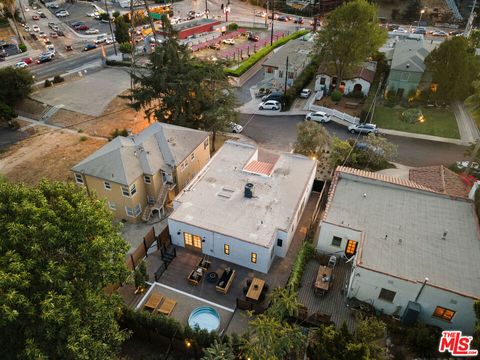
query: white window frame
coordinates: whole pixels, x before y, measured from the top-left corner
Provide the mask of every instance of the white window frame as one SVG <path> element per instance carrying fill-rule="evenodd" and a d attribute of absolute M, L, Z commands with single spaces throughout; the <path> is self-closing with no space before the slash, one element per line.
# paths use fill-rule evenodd
<path fill-rule="evenodd" d="M 115 210 L 117 209 L 116 204 L 115 202 L 108 201 L 108 206 L 110 210 Z"/>
<path fill-rule="evenodd" d="M 204 147 L 204 150 L 208 148 L 207 147 L 209 146 L 209 138 L 207 138 L 203 143 Z"/>
<path fill-rule="evenodd" d="M 131 185 L 129 189 L 130 197 L 132 197 L 136 194 L 137 190 L 136 188 L 136 184 L 135 183 Z"/>
<path fill-rule="evenodd" d="M 132 217 L 135 218 L 134 213 L 134 212 L 133 208 L 131 208 L 127 206 L 125 206 L 125 211 L 128 217 Z M 129 212 L 130 210 L 130 214 Z"/>
<path fill-rule="evenodd" d="M 195 159 L 195 154 L 196 153 L 192 152 L 190 158 L 191 161 L 194 161 Z"/>
<path fill-rule="evenodd" d="M 151 176 L 149 175 L 144 175 L 144 182 L 147 184 L 151 184 L 152 180 Z"/>
<path fill-rule="evenodd" d="M 81 184 L 82 185 L 84 184 L 84 180 L 82 174 L 75 173 L 75 180 L 77 184 Z"/>
<path fill-rule="evenodd" d="M 130 197 L 129 187 L 128 186 L 124 186 L 122 185 L 121 187 L 122 195 L 126 197 Z"/>
<path fill-rule="evenodd" d="M 111 183 L 107 181 L 104 181 L 104 187 L 105 189 L 110 191 L 111 189 Z"/>
<path fill-rule="evenodd" d="M 138 217 L 142 212 L 142 208 L 141 203 L 139 203 L 134 207 L 133 211 L 134 215 L 134 217 Z"/>
<path fill-rule="evenodd" d="M 184 160 L 180 165 L 180 169 L 182 173 L 188 166 L 188 160 Z"/>

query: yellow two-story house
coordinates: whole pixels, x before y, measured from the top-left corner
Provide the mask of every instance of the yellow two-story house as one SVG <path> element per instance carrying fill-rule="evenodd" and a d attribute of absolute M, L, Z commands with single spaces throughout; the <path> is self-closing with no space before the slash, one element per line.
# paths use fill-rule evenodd
<path fill-rule="evenodd" d="M 148 220 L 154 211 L 162 212 L 166 203 L 172 200 L 204 166 L 210 160 L 210 151 L 209 134 L 206 132 L 168 124 L 156 122 L 137 135 L 126 137 L 119 136 L 76 165 L 72 169 L 76 183 L 85 187 L 89 194 L 95 193 L 99 198 L 106 199 L 108 208 L 112 211 L 116 218 L 134 222 Z"/>

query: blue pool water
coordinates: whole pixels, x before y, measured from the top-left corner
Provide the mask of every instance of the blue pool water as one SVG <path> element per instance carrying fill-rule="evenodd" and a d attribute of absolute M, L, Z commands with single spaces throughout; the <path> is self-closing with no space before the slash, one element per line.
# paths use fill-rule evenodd
<path fill-rule="evenodd" d="M 198 325 L 199 329 L 204 329 L 208 331 L 217 331 L 220 326 L 220 316 L 216 310 L 211 307 L 206 306 L 204 307 L 199 307 L 193 310 L 189 317 L 188 321 L 189 327 L 193 328 Z"/>

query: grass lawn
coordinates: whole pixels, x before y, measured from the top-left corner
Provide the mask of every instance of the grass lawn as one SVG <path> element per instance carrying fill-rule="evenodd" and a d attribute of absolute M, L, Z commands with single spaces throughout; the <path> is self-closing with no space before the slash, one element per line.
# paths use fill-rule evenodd
<path fill-rule="evenodd" d="M 425 122 L 421 123 L 411 124 L 404 122 L 400 119 L 401 114 L 404 109 L 397 109 L 381 106 L 377 106 L 375 109 L 373 123 L 377 124 L 378 127 L 388 129 L 423 134 L 442 137 L 459 139 L 460 137 L 456 120 L 453 112 L 447 109 L 425 108 L 421 108 L 423 114 L 425 118 Z"/>

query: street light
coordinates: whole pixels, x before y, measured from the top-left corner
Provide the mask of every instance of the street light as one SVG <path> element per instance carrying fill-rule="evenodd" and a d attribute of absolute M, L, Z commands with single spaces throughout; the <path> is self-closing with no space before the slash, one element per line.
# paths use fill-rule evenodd
<path fill-rule="evenodd" d="M 420 11 L 420 15 L 417 25 L 417 31 L 419 27 L 420 26 L 420 22 L 424 13 L 425 13 L 425 9 L 423 9 Z"/>

